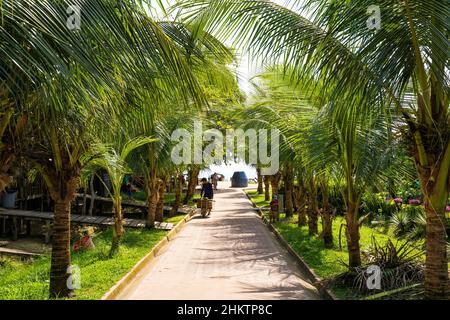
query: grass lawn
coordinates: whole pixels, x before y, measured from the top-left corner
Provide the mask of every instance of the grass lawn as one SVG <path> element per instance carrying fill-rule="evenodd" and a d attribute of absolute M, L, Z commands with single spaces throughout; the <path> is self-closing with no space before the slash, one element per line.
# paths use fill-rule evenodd
<path fill-rule="evenodd" d="M 284 219 L 285 215 L 280 214 L 281 221 L 274 223 L 275 227 L 291 246 L 306 262 L 316 273 L 321 279 L 328 279 L 346 271 L 347 269 L 344 263 L 348 263 L 348 255 L 345 234 L 342 235 L 342 250 L 339 249 L 339 229 L 342 223 L 346 223 L 344 217 L 340 216 L 336 217 L 333 221 L 333 227 L 334 247 L 330 248 L 325 247 L 321 238 L 309 235 L 307 226 L 302 227 L 298 227 L 297 222 L 297 217 L 294 217 L 289 220 Z M 390 239 L 395 243 L 397 241 L 390 230 L 382 230 L 382 228 L 373 228 L 363 224 L 360 229 L 360 242 L 361 250 L 367 249 L 372 242 L 373 235 L 379 244 L 384 244 Z M 331 289 L 338 298 L 342 299 L 355 297 L 348 288 L 334 287 Z M 246 191 L 258 207 L 265 206 L 264 195 L 258 195 L 256 191 Z M 319 219 L 319 234 L 321 231 L 321 224 Z"/>
<path fill-rule="evenodd" d="M 265 195 L 264 194 L 260 195 L 258 194 L 257 190 L 250 190 L 245 192 L 247 192 L 247 193 L 255 204 L 259 207 L 266 207 L 270 205 L 270 201 L 266 201 L 265 199 Z"/>
<path fill-rule="evenodd" d="M 342 235 L 342 250 L 339 250 L 339 242 L 338 238 L 340 225 L 344 222 L 344 218 L 340 216 L 333 221 L 334 248 L 325 248 L 322 239 L 316 236 L 310 236 L 308 233 L 308 227 L 306 226 L 299 228 L 296 222 L 296 218 L 289 221 L 281 221 L 274 224 L 276 228 L 284 238 L 288 241 L 295 251 L 301 255 L 312 269 L 316 272 L 319 277 L 326 279 L 346 271 L 346 267 L 342 262 L 348 263 L 348 255 L 345 235 Z M 360 229 L 360 240 L 361 250 L 366 249 L 371 243 L 373 235 L 380 244 L 384 244 L 389 238 L 389 236 L 375 229 L 363 225 Z M 319 222 L 319 234 L 321 231 L 321 225 Z"/>
<path fill-rule="evenodd" d="M 339 229 L 342 223 L 346 223 L 344 217 L 338 215 L 333 222 L 333 229 L 334 245 L 331 249 L 325 247 L 322 239 L 316 236 L 310 236 L 308 233 L 308 227 L 306 226 L 299 228 L 297 224 L 296 218 L 281 221 L 274 224 L 275 227 L 291 246 L 306 262 L 315 272 L 321 278 L 326 280 L 334 277 L 346 271 L 347 267 L 344 263 L 348 263 L 348 254 L 345 235 L 342 235 L 342 250 L 339 249 Z M 365 225 L 360 226 L 360 241 L 361 251 L 366 249 L 372 244 L 372 238 L 374 236 L 379 245 L 384 245 L 390 238 L 395 244 L 397 240 L 387 232 L 383 232 L 377 228 L 372 228 Z M 362 297 L 357 295 L 349 288 L 338 286 L 333 286 L 329 289 L 340 299 L 357 299 Z M 319 235 L 321 231 L 321 224 L 319 221 Z M 285 216 L 282 213 L 281 217 Z"/>
<path fill-rule="evenodd" d="M 172 205 L 175 201 L 175 193 L 165 193 L 164 198 L 164 203 L 168 205 Z"/>
<path fill-rule="evenodd" d="M 168 231 L 157 230 L 133 229 L 127 229 L 123 237 L 119 253 L 112 259 L 107 258 L 112 238 L 112 230 L 110 229 L 94 237 L 95 249 L 72 254 L 72 264 L 80 266 L 81 276 L 81 289 L 77 290 L 75 299 L 99 299 L 120 279 L 168 233 Z M 18 262 L 11 260 L 0 260 L 0 299 L 48 299 L 48 291 L 50 260 L 50 256 L 46 255 L 36 259 L 31 263 Z M 168 222 L 176 223 L 182 220 L 183 214 L 165 220 Z"/>

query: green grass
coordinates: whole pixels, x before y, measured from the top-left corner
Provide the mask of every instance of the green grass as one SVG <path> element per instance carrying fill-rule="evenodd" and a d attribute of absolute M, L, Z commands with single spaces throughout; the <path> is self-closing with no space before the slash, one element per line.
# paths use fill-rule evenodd
<path fill-rule="evenodd" d="M 165 218 L 165 222 L 172 223 L 175 225 L 176 224 L 181 221 L 184 217 L 184 215 L 175 215 L 177 216 Z"/>
<path fill-rule="evenodd" d="M 81 289 L 77 290 L 75 299 L 99 299 L 119 280 L 169 232 L 159 230 L 133 229 L 127 229 L 123 237 L 119 253 L 113 258 L 109 260 L 108 255 L 112 237 L 112 230 L 110 229 L 94 237 L 95 249 L 76 253 L 72 253 L 72 264 L 80 266 L 81 276 Z M 50 256 L 46 255 L 36 259 L 31 263 L 26 263 L 9 260 L 0 260 L 0 300 L 9 299 L 48 299 L 48 291 L 50 260 Z M 168 222 L 176 223 L 183 219 L 182 214 L 165 220 Z"/>
<path fill-rule="evenodd" d="M 325 247 L 322 239 L 316 236 L 310 236 L 308 233 L 308 226 L 298 228 L 295 218 L 289 221 L 281 221 L 273 224 L 280 233 L 289 243 L 296 252 L 300 254 L 319 277 L 326 279 L 337 275 L 346 271 L 346 267 L 342 262 L 348 262 L 348 255 L 345 235 L 342 235 L 342 250 L 339 250 L 338 238 L 340 225 L 345 222 L 343 217 L 337 217 L 333 222 L 334 247 L 330 248 Z M 386 243 L 389 238 L 388 234 L 384 234 L 375 229 L 363 225 L 360 229 L 360 240 L 361 250 L 366 249 L 371 243 L 373 235 L 380 244 Z M 321 231 L 321 225 L 319 222 L 319 234 Z"/>
<path fill-rule="evenodd" d="M 132 197 L 133 199 L 145 202 L 147 201 L 147 195 L 145 191 L 137 191 L 139 192 L 132 193 Z M 125 199 L 124 197 L 123 199 Z"/>
<path fill-rule="evenodd" d="M 264 194 L 260 195 L 258 193 L 256 190 L 249 190 L 245 192 L 250 196 L 250 197 L 255 204 L 259 207 L 265 207 L 270 205 L 270 201 L 266 201 L 265 198 Z"/>
<path fill-rule="evenodd" d="M 333 229 L 334 245 L 331 249 L 325 247 L 322 239 L 316 236 L 309 235 L 307 226 L 302 227 L 298 227 L 295 218 L 274 223 L 275 227 L 291 246 L 306 262 L 310 268 L 314 270 L 319 277 L 326 280 L 334 277 L 348 270 L 344 263 L 348 263 L 348 254 L 345 234 L 342 235 L 342 250 L 339 249 L 339 228 L 345 221 L 344 217 L 338 216 L 333 222 Z M 365 225 L 360 226 L 360 244 L 361 250 L 367 249 L 372 243 L 373 236 L 379 244 L 383 245 L 390 239 L 395 243 L 396 239 L 387 232 L 386 233 L 376 228 L 372 228 Z M 337 286 L 333 286 L 329 289 L 340 299 L 358 299 L 362 297 L 356 295 L 351 288 Z M 321 231 L 321 223 L 319 223 L 319 235 Z M 285 216 L 282 213 L 281 217 Z"/>
<path fill-rule="evenodd" d="M 333 222 L 333 229 L 334 245 L 331 249 L 325 247 L 322 239 L 316 236 L 310 236 L 308 233 L 308 227 L 306 226 L 299 228 L 295 218 L 274 223 L 275 227 L 297 253 L 304 258 L 309 267 L 313 269 L 320 278 L 325 279 L 330 279 L 348 270 L 343 262 L 348 263 L 348 253 L 346 243 L 346 237 L 342 233 L 342 250 L 339 249 L 339 228 L 345 221 L 344 217 L 338 215 Z M 393 243 L 397 242 L 402 243 L 407 240 L 399 240 L 393 236 L 391 230 L 384 231 L 380 228 L 375 228 L 364 225 L 360 226 L 360 244 L 361 250 L 366 250 L 372 244 L 372 237 L 375 238 L 378 244 L 383 245 L 390 239 Z M 362 297 L 356 295 L 350 288 L 334 286 L 330 288 L 339 299 L 357 299 Z M 319 235 L 321 231 L 321 223 L 319 223 Z M 282 213 L 281 217 L 285 216 Z"/>
<path fill-rule="evenodd" d="M 165 193 L 164 198 L 164 203 L 168 205 L 172 205 L 175 201 L 175 193 Z"/>
<path fill-rule="evenodd" d="M 140 191 L 136 192 L 133 192 L 131 198 L 131 200 L 129 197 L 127 193 L 121 193 L 122 199 L 124 201 L 137 201 L 146 202 L 147 200 L 147 196 L 145 191 Z"/>
<path fill-rule="evenodd" d="M 342 235 L 342 250 L 339 249 L 339 228 L 345 221 L 344 217 L 340 216 L 336 217 L 333 221 L 333 229 L 334 245 L 331 249 L 325 247 L 322 239 L 316 236 L 309 235 L 307 226 L 302 227 L 298 227 L 297 222 L 297 216 L 290 219 L 285 219 L 285 215 L 281 213 L 279 222 L 274 223 L 275 227 L 282 236 L 291 246 L 306 262 L 315 272 L 321 279 L 330 279 L 348 270 L 343 262 L 348 263 L 348 254 L 345 234 Z M 363 224 L 360 228 L 360 242 L 361 250 L 367 249 L 372 243 L 373 236 L 379 244 L 385 244 L 390 238 L 394 243 L 398 240 L 392 235 L 392 230 L 368 226 Z M 349 288 L 339 287 L 334 287 L 330 288 L 337 297 L 342 299 L 355 298 Z M 258 195 L 256 191 L 246 191 L 252 200 L 259 208 L 268 205 L 268 201 L 264 201 L 264 195 Z M 321 231 L 321 224 L 319 218 L 319 235 Z M 401 242 L 405 240 L 399 240 Z"/>

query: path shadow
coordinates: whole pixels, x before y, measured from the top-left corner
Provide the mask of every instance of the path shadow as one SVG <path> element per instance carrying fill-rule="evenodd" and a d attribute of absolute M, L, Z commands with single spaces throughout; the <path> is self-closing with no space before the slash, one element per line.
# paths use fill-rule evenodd
<path fill-rule="evenodd" d="M 269 232 L 257 216 L 246 210 L 233 210 L 233 217 L 222 217 L 216 220 L 212 219 L 204 224 L 192 225 L 193 228 L 205 228 L 212 236 L 207 238 L 200 246 L 193 247 L 194 250 L 203 251 L 199 258 L 192 259 L 192 263 L 202 265 L 204 270 L 210 270 L 209 277 L 217 279 L 233 279 L 239 282 L 243 293 L 253 293 L 268 294 L 272 299 L 275 292 L 278 299 L 301 299 L 318 297 L 314 288 L 308 288 L 308 282 L 304 281 L 301 273 L 292 261 L 288 262 L 286 255 L 274 241 L 268 233 Z M 251 281 L 254 272 L 266 272 L 268 278 L 275 274 L 273 285 L 266 281 L 260 283 Z M 230 261 L 234 263 L 231 271 L 226 264 Z"/>

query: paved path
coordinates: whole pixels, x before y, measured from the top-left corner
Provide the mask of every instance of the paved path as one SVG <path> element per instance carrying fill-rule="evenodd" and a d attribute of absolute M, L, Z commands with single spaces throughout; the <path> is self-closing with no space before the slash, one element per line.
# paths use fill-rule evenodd
<path fill-rule="evenodd" d="M 242 190 L 228 188 L 228 184 L 222 183 L 216 193 L 214 207 L 211 217 L 202 219 L 196 216 L 190 221 L 158 257 L 138 274 L 136 278 L 122 293 L 117 299 L 181 299 L 186 300 L 197 299 L 201 300 L 214 299 L 319 299 L 316 289 L 304 279 L 292 259 L 280 246 L 256 214 Z"/>

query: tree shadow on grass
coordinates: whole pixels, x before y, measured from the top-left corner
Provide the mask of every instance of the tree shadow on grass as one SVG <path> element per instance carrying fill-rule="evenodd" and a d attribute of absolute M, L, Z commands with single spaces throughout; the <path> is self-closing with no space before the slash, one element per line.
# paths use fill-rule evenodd
<path fill-rule="evenodd" d="M 279 222 L 275 224 L 277 229 L 283 237 L 300 256 L 304 258 L 308 265 L 322 278 L 327 278 L 347 270 L 343 263 L 347 257 L 347 251 L 345 250 L 340 251 L 337 245 L 337 240 L 335 235 L 334 243 L 332 248 L 327 248 L 324 246 L 323 239 L 317 236 L 313 236 L 309 235 L 307 227 L 298 227 L 296 224 Z"/>

